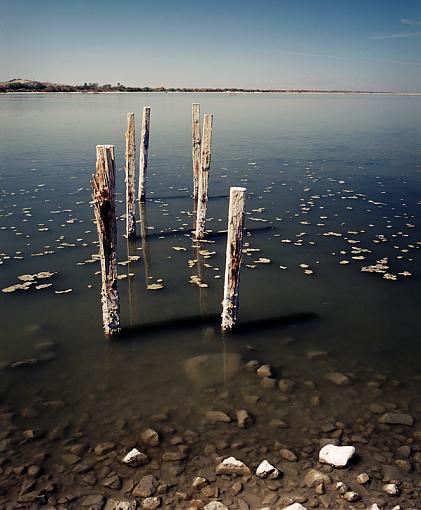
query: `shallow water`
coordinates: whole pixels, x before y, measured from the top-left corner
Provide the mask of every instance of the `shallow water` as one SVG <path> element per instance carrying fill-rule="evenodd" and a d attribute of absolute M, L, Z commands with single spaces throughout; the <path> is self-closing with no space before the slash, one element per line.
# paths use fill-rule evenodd
<path fill-rule="evenodd" d="M 254 466 L 263 454 L 282 464 L 274 440 L 296 450 L 329 435 L 319 428 L 328 421 L 345 423 L 344 438 L 360 433 L 361 423 L 378 421 L 367 407 L 375 401 L 390 410 L 409 412 L 415 419 L 415 426 L 398 430 L 385 426 L 377 427 L 367 445 L 361 445 L 361 462 L 355 472 L 378 467 L 373 456 L 413 439 L 421 418 L 419 401 L 421 345 L 420 236 L 421 175 L 420 130 L 421 98 L 408 96 L 164 94 L 20 94 L 0 96 L 0 288 L 19 283 L 18 275 L 50 271 L 58 274 L 39 283 L 53 283 L 50 288 L 1 293 L 0 381 L 3 411 L 15 414 L 2 437 L 12 438 L 17 459 L 4 461 L 3 476 L 10 475 L 10 466 L 26 464 L 35 452 L 48 451 L 44 472 L 58 479 L 57 498 L 65 493 L 88 494 L 96 492 L 73 474 L 64 481 L 56 465 L 68 446 L 64 439 L 83 437 L 90 448 L 103 441 L 114 441 L 118 455 L 131 443 L 135 444 L 140 430 L 151 425 L 162 433 L 162 447 L 149 452 L 153 460 L 172 447 L 170 438 L 189 429 L 199 435 L 181 473 L 166 473 L 164 464 L 155 468 L 162 479 L 176 477 L 179 488 L 191 487 L 192 473 L 215 463 L 205 448 L 221 439 L 228 442 L 214 450 L 221 455 L 233 454 Z M 138 222 L 139 239 L 128 244 L 124 238 L 124 217 L 119 216 L 119 262 L 137 254 L 140 259 L 119 267 L 120 274 L 135 273 L 120 282 L 123 336 L 110 342 L 102 334 L 99 291 L 96 233 L 90 201 L 90 177 L 94 169 L 96 144 L 114 143 L 118 173 L 118 215 L 124 214 L 124 135 L 127 111 L 135 111 L 139 139 L 141 108 L 151 104 L 151 136 L 145 213 Z M 244 255 L 241 279 L 239 332 L 223 338 L 219 331 L 225 249 L 225 230 L 229 187 L 243 184 L 247 189 L 246 248 L 257 249 Z M 200 246 L 211 254 L 200 255 L 192 237 L 191 102 L 200 102 L 202 111 L 215 114 L 207 225 L 210 242 Z M 262 388 L 256 375 L 243 367 L 251 358 L 274 366 L 274 376 L 292 379 L 297 387 L 290 395 Z M 235 411 L 244 408 L 256 417 L 254 426 L 240 431 L 235 423 L 210 426 L 205 417 L 206 410 L 221 409 L 235 417 Z M 43 437 L 35 441 L 17 441 L 23 429 L 39 428 L 45 431 L 68 422 L 67 435 L 56 441 Z M 335 369 L 350 375 L 353 385 L 338 388 L 323 378 Z M 397 276 L 397 281 L 383 279 L 384 274 L 360 271 L 387 256 L 387 273 Z M 309 459 L 302 456 L 296 472 L 285 476 L 284 483 L 298 480 Z M 4 501 L 16 501 L 22 479 L 4 493 Z M 274 417 L 284 420 L 290 428 L 277 432 L 269 423 Z M 38 364 L 12 369 L 11 363 L 36 358 Z M 188 281 L 197 273 L 209 287 L 203 289 Z M 402 491 L 403 502 L 414 504 L 417 488 L 414 493 Z M 244 451 L 232 450 L 233 437 L 245 441 Z M 146 286 L 162 278 L 165 288 L 151 291 Z M 412 482 L 419 476 L 419 460 L 413 462 Z M 37 416 L 22 417 L 22 409 L 35 408 Z M 102 487 L 99 473 L 97 492 L 107 495 L 114 491 Z M 310 360 L 309 351 L 325 351 L 327 355 Z M 309 402 L 317 394 L 323 403 L 311 409 Z M 264 498 L 264 487 L 257 487 L 254 496 Z M 261 396 L 258 404 L 250 404 L 249 395 Z M 394 457 L 386 455 L 385 464 L 393 464 Z M 79 508 L 75 499 L 67 508 Z M 261 256 L 271 263 L 256 263 Z M 141 226 L 148 234 L 141 240 Z M 309 460 L 317 462 L 317 450 Z M 237 508 L 234 497 L 229 507 Z"/>

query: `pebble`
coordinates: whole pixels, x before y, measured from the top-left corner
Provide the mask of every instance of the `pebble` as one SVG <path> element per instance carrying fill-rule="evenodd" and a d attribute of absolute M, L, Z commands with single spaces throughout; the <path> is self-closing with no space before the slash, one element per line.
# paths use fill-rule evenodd
<path fill-rule="evenodd" d="M 370 480 L 370 478 L 368 474 L 366 473 L 360 473 L 356 478 L 357 482 L 362 485 L 363 485 L 369 482 Z"/>
<path fill-rule="evenodd" d="M 153 475 L 147 475 L 142 477 L 138 483 L 134 488 L 132 494 L 136 497 L 149 497 L 155 495 L 156 489 L 158 483 L 156 479 Z"/>
<path fill-rule="evenodd" d="M 388 483 L 388 484 L 383 485 L 383 491 L 388 494 L 394 496 L 395 496 L 399 495 L 400 491 L 398 486 L 396 484 L 392 483 Z"/>
<path fill-rule="evenodd" d="M 216 470 L 216 475 L 225 474 L 230 475 L 234 474 L 243 475 L 250 475 L 251 473 L 250 468 L 240 461 L 233 457 L 229 457 L 224 459 L 221 463 L 217 465 Z"/>
<path fill-rule="evenodd" d="M 206 505 L 204 506 L 204 510 L 229 510 L 227 506 L 226 506 L 222 503 L 218 501 L 211 501 Z"/>
<path fill-rule="evenodd" d="M 386 412 L 380 417 L 378 421 L 382 424 L 397 425 L 401 425 L 412 426 L 414 422 L 414 418 L 411 415 L 402 413 L 398 413 Z"/>
<path fill-rule="evenodd" d="M 110 498 L 112 499 L 108 499 L 105 507 L 104 510 L 135 510 L 137 506 L 137 504 L 135 500 L 129 501 L 131 500 L 123 499 L 118 499 Z"/>
<path fill-rule="evenodd" d="M 289 461 L 290 462 L 296 462 L 298 459 L 296 454 L 292 451 L 288 449 L 281 449 L 280 452 L 281 457 L 285 460 Z"/>
<path fill-rule="evenodd" d="M 227 414 L 224 412 L 216 410 L 213 410 L 206 412 L 206 418 L 211 421 L 216 422 L 221 422 L 228 423 L 232 421 L 231 417 Z"/>
<path fill-rule="evenodd" d="M 147 455 L 135 448 L 134 447 L 122 460 L 122 462 L 132 467 L 137 467 L 149 463 L 149 459 Z"/>
<path fill-rule="evenodd" d="M 97 445 L 94 450 L 96 455 L 100 456 L 105 455 L 115 449 L 115 444 L 110 442 L 105 442 Z"/>
<path fill-rule="evenodd" d="M 253 419 L 249 413 L 245 410 L 238 410 L 236 414 L 238 427 L 243 429 L 247 428 L 253 424 Z"/>
<path fill-rule="evenodd" d="M 283 508 L 282 510 L 308 510 L 303 505 L 297 502 Z"/>
<path fill-rule="evenodd" d="M 332 481 L 329 475 L 315 469 L 310 469 L 305 476 L 304 481 L 305 485 L 309 488 L 313 488 L 321 483 L 328 484 Z"/>
<path fill-rule="evenodd" d="M 148 497 L 144 499 L 142 503 L 142 507 L 148 510 L 156 510 L 161 504 L 161 499 L 158 497 Z"/>
<path fill-rule="evenodd" d="M 279 477 L 279 470 L 268 462 L 267 460 L 263 460 L 258 466 L 256 471 L 256 475 L 260 478 L 264 478 L 275 479 Z"/>
<path fill-rule="evenodd" d="M 152 429 L 146 429 L 143 433 L 142 431 L 141 438 L 142 442 L 150 446 L 158 446 L 160 441 L 160 440 L 158 432 Z"/>
<path fill-rule="evenodd" d="M 272 376 L 272 370 L 270 366 L 271 365 L 265 364 L 263 365 L 261 365 L 257 370 L 257 375 L 262 378 L 267 377 L 269 377 L 268 378 Z"/>
<path fill-rule="evenodd" d="M 332 444 L 328 444 L 321 449 L 319 453 L 319 460 L 320 462 L 329 464 L 335 467 L 345 467 L 349 462 L 355 453 L 355 448 L 352 446 L 336 446 Z"/>
<path fill-rule="evenodd" d="M 289 379 L 280 379 L 278 383 L 279 390 L 285 393 L 289 393 L 293 391 L 294 390 L 296 385 L 295 382 Z"/>
<path fill-rule="evenodd" d="M 195 477 L 192 483 L 192 487 L 198 490 L 202 489 L 203 487 L 207 485 L 208 482 L 206 478 L 198 476 L 196 477 Z"/>
<path fill-rule="evenodd" d="M 347 386 L 351 384 L 351 379 L 347 376 L 339 372 L 332 372 L 325 375 L 325 379 L 337 385 L 342 386 Z"/>
<path fill-rule="evenodd" d="M 343 498 L 350 502 L 355 502 L 359 500 L 360 499 L 360 495 L 356 492 L 352 491 L 346 491 Z"/>

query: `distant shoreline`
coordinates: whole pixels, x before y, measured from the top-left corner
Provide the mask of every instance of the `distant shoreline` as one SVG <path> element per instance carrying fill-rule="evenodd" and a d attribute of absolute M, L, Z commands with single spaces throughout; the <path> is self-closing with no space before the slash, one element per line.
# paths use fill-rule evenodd
<path fill-rule="evenodd" d="M 330 91 L 306 90 L 295 91 L 285 90 L 268 90 L 228 91 L 206 90 L 202 91 L 186 90 L 171 90 L 127 91 L 91 91 L 87 92 L 81 91 L 38 91 L 19 90 L 17 91 L 7 91 L 0 93 L 0 97 L 3 95 L 17 95 L 22 94 L 35 95 L 68 94 L 95 95 L 99 94 L 103 95 L 122 94 L 223 94 L 227 95 L 268 94 L 299 95 L 365 95 L 410 96 L 421 96 L 421 92 L 398 92 L 376 91 L 340 91 L 334 90 Z"/>
<path fill-rule="evenodd" d="M 416 96 L 421 95 L 421 91 L 401 92 L 403 91 L 375 91 L 369 90 L 321 89 L 267 89 L 232 87 L 215 88 L 209 87 L 131 87 L 118 83 L 117 85 L 92 83 L 86 83 L 75 85 L 70 85 L 17 78 L 4 82 L 0 82 L 0 94 L 21 93 L 78 93 L 82 94 L 117 93 L 191 93 L 197 94 L 206 93 L 213 93 L 233 95 L 240 94 L 287 94 L 291 95 L 310 94 L 371 95 L 393 95 Z"/>

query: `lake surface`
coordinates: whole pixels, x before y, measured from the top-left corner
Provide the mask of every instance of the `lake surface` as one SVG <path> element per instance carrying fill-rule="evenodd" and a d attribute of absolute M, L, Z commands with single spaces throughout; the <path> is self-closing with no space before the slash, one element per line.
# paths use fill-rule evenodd
<path fill-rule="evenodd" d="M 346 482 L 367 504 L 417 506 L 420 488 L 421 352 L 421 149 L 421 96 L 236 94 L 129 94 L 17 94 L 0 96 L 0 288 L 22 283 L 17 276 L 53 272 L 53 277 L 39 278 L 28 289 L 0 293 L 2 325 L 0 336 L 0 503 L 38 505 L 44 501 L 67 508 L 80 508 L 86 496 L 130 497 L 134 483 L 150 472 L 170 486 L 161 493 L 163 508 L 187 508 L 191 499 L 219 499 L 232 508 L 242 508 L 239 498 L 252 509 L 272 505 L 274 509 L 293 501 L 333 508 L 350 504 L 330 488 L 323 496 L 301 483 L 309 467 L 321 468 L 317 461 L 320 440 L 331 437 L 356 447 L 360 459 L 347 470 L 333 470 L 332 479 Z M 95 167 L 95 145 L 114 144 L 116 155 L 122 336 L 109 341 L 102 333 L 97 235 L 91 205 L 90 179 Z M 140 218 L 138 209 L 138 240 L 128 243 L 124 237 L 124 136 L 127 112 L 135 112 L 138 145 L 142 106 L 151 105 L 151 128 L 146 202 Z M 242 264 L 238 331 L 224 337 L 219 331 L 223 282 L 229 186 L 247 187 L 245 251 Z M 202 113 L 214 113 L 207 229 L 209 242 L 199 244 L 190 239 L 193 222 L 191 143 L 191 102 L 200 102 Z M 265 457 L 285 473 L 278 483 L 253 478 L 236 495 L 227 476 L 215 479 L 214 468 L 219 458 L 233 455 L 254 469 Z M 263 387 L 255 371 L 244 366 L 250 359 L 272 366 L 274 379 L 287 379 L 292 384 L 288 392 Z M 121 456 L 135 445 L 147 452 L 152 462 L 134 470 L 120 464 Z M 411 426 L 379 424 L 377 419 L 386 411 L 410 414 L 416 422 Z M 202 472 L 216 492 L 207 496 L 191 488 L 192 478 Z M 142 445 L 139 434 L 150 426 L 162 436 L 159 446 Z M 255 421 L 248 429 L 239 429 L 234 415 L 245 408 Z M 324 377 L 335 370 L 349 376 L 351 384 L 339 387 Z M 212 422 L 207 411 L 222 410 L 234 418 L 231 423 Z M 400 497 L 384 494 L 383 481 L 399 480 Z M 403 470 L 397 448 L 410 445 L 409 468 Z M 162 461 L 162 453 L 182 450 L 185 457 L 175 462 Z M 365 470 L 373 478 L 368 487 L 356 484 L 355 476 Z M 92 448 L 106 441 L 114 444 L 104 455 L 96 455 Z M 297 462 L 287 461 L 279 452 L 284 447 L 296 452 Z M 103 481 L 117 475 L 121 486 L 112 488 Z M 32 478 L 28 468 L 32 463 L 41 466 L 41 473 Z M 76 468 L 88 459 L 92 461 L 88 472 Z M 198 274 L 205 288 L 190 282 Z M 36 480 L 33 487 L 21 489 L 26 480 Z M 163 283 L 163 289 L 147 289 L 153 283 Z M 70 450 L 79 459 L 67 459 Z"/>

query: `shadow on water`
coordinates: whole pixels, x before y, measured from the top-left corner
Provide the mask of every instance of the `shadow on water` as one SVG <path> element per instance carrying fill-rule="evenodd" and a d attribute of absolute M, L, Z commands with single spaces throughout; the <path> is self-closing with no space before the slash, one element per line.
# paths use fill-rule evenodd
<path fill-rule="evenodd" d="M 174 229 L 174 230 L 155 232 L 150 233 L 146 232 L 146 237 L 151 239 L 156 238 L 165 238 L 175 236 L 181 234 L 189 238 L 192 234 L 192 231 L 189 229 Z M 271 226 L 266 226 L 262 227 L 245 228 L 245 233 L 254 233 L 265 232 L 275 230 L 275 227 Z M 206 239 L 212 239 L 226 236 L 227 232 L 226 229 L 222 231 L 211 232 L 207 231 L 206 234 Z M 142 239 L 142 236 L 137 235 L 137 239 Z"/>
<path fill-rule="evenodd" d="M 156 322 L 148 324 L 131 326 L 123 328 L 118 338 L 123 340 L 136 338 L 140 335 L 159 333 L 163 333 L 176 330 L 196 329 L 209 327 L 212 328 L 220 328 L 221 318 L 219 314 L 211 314 L 204 316 L 195 316 Z M 320 316 L 313 312 L 301 312 L 277 317 L 273 317 L 240 322 L 232 332 L 225 334 L 234 337 L 238 334 L 245 335 L 259 331 L 270 329 L 284 328 L 293 324 L 299 324 L 311 321 L 320 320 Z"/>

